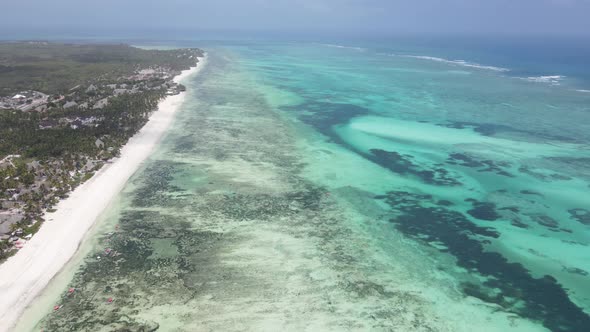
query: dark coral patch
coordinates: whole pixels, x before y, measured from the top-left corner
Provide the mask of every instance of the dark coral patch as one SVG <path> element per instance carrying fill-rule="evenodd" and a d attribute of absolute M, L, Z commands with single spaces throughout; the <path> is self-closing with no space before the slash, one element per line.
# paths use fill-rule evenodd
<path fill-rule="evenodd" d="M 453 202 L 452 202 L 448 200 L 439 200 L 437 203 L 437 205 L 444 206 L 450 206 L 454 205 Z"/>
<path fill-rule="evenodd" d="M 409 155 L 405 155 L 395 152 L 378 149 L 370 149 L 371 155 L 367 156 L 368 159 L 398 174 L 418 177 L 422 182 L 430 184 L 446 186 L 458 186 L 462 184 L 458 180 L 451 176 L 449 171 L 441 167 L 427 168 L 413 162 L 413 156 Z"/>
<path fill-rule="evenodd" d="M 388 193 L 384 199 L 390 206 L 395 216 L 390 219 L 397 229 L 413 239 L 426 243 L 438 242 L 443 249 L 457 258 L 457 264 L 473 272 L 486 276 L 488 280 L 479 285 L 471 284 L 463 284 L 463 294 L 477 297 L 485 301 L 495 303 L 501 306 L 508 312 L 516 313 L 523 317 L 542 322 L 544 326 L 553 331 L 563 331 L 572 332 L 585 331 L 590 324 L 590 317 L 579 307 L 571 301 L 565 289 L 551 276 L 536 278 L 520 264 L 511 262 L 499 253 L 486 250 L 484 246 L 487 238 L 495 238 L 500 235 L 494 230 L 476 225 L 460 213 L 437 205 L 430 195 L 423 195 L 397 191 Z M 477 200 L 471 200 L 472 204 L 477 204 Z M 551 222 L 543 218 L 547 222 Z"/>
<path fill-rule="evenodd" d="M 563 267 L 563 270 L 569 273 L 573 274 L 577 274 L 583 276 L 588 276 L 589 274 L 590 273 L 582 269 L 573 267 Z"/>
<path fill-rule="evenodd" d="M 546 174 L 535 170 L 530 167 L 526 166 L 523 166 L 519 167 L 518 171 L 524 174 L 527 174 L 533 177 L 546 182 L 559 181 L 571 180 L 572 178 L 566 175 L 555 173 Z"/>
<path fill-rule="evenodd" d="M 516 213 L 518 213 L 520 212 L 520 208 L 516 206 L 506 206 L 508 207 L 503 207 L 498 210 L 509 211 Z"/>
<path fill-rule="evenodd" d="M 570 213 L 570 217 L 585 225 L 590 225 L 590 210 L 589 210 L 582 208 L 574 208 L 576 209 L 571 209 L 567 211 Z"/>
<path fill-rule="evenodd" d="M 586 170 L 590 167 L 590 158 L 588 157 L 569 157 L 562 156 L 558 157 L 548 157 L 547 159 L 560 162 L 568 165 L 577 169 L 581 169 Z"/>
<path fill-rule="evenodd" d="M 538 192 L 530 190 L 521 190 L 520 193 L 526 195 L 536 195 L 542 197 L 544 197 L 544 195 Z"/>
<path fill-rule="evenodd" d="M 385 201 L 396 210 L 403 213 L 391 221 L 406 229 L 408 234 L 422 234 L 427 241 L 438 241 L 444 243 L 443 239 L 452 235 L 449 230 L 462 234 L 463 236 L 474 235 L 478 235 L 495 238 L 499 237 L 499 233 L 491 228 L 478 226 L 470 221 L 462 214 L 456 211 L 435 205 L 431 195 L 423 194 L 417 194 L 405 192 L 391 192 L 386 195 Z"/>
<path fill-rule="evenodd" d="M 477 219 L 489 221 L 493 221 L 499 219 L 500 215 L 496 211 L 496 205 L 493 203 L 487 202 L 471 201 L 473 208 L 467 211 L 468 214 Z"/>
<path fill-rule="evenodd" d="M 306 102 L 295 106 L 285 106 L 280 109 L 289 112 L 295 112 L 302 121 L 314 127 L 324 134 L 330 137 L 339 143 L 342 143 L 337 135 L 333 133 L 332 128 L 334 125 L 347 123 L 352 118 L 368 114 L 370 110 L 353 104 L 318 102 Z"/>
<path fill-rule="evenodd" d="M 504 169 L 510 167 L 510 164 L 506 162 L 496 162 L 492 160 L 486 159 L 481 159 L 469 154 L 463 153 L 450 153 L 447 162 L 448 164 L 457 165 L 476 169 L 480 172 L 492 172 L 498 175 L 509 177 L 513 177 L 515 176 Z"/>
<path fill-rule="evenodd" d="M 119 308 L 135 306 L 139 293 L 152 294 L 164 284 L 168 292 L 177 292 L 176 296 L 188 301 L 198 292 L 197 288 L 188 284 L 186 276 L 201 267 L 196 257 L 214 257 L 213 250 L 218 244 L 222 237 L 221 233 L 195 231 L 190 223 L 181 218 L 152 211 L 137 210 L 123 213 L 120 218 L 118 230 L 101 238 L 101 242 L 108 245 L 107 249 L 101 249 L 85 259 L 85 263 L 73 278 L 72 283 L 75 287 L 75 293 L 62 296 L 61 301 L 63 308 L 47 317 L 43 323 L 45 331 L 95 331 L 106 328 L 113 331 L 155 331 L 159 329 L 158 323 L 151 321 L 143 321 L 127 314 Z M 174 254 L 163 256 L 153 255 L 161 250 L 153 244 L 158 241 L 164 241 L 174 248 Z M 101 305 L 107 298 L 114 298 L 115 302 L 109 304 L 107 308 Z M 179 279 L 186 282 L 178 283 Z"/>
<path fill-rule="evenodd" d="M 463 129 L 470 128 L 484 136 L 493 136 L 499 133 L 506 132 L 524 134 L 528 136 L 538 137 L 543 139 L 547 139 L 568 142 L 576 142 L 575 138 L 558 135 L 554 135 L 538 131 L 532 131 L 520 128 L 517 128 L 503 124 L 489 123 L 463 122 L 452 122 L 445 124 L 441 124 L 441 126 L 458 129 Z"/>
<path fill-rule="evenodd" d="M 541 214 L 537 214 L 533 215 L 530 215 L 530 218 L 535 222 L 542 226 L 553 229 L 555 229 L 559 227 L 559 223 L 553 218 L 549 216 Z"/>
<path fill-rule="evenodd" d="M 515 218 L 511 220 L 511 225 L 513 225 L 513 226 L 525 229 L 529 228 L 529 226 L 521 221 L 520 218 Z"/>

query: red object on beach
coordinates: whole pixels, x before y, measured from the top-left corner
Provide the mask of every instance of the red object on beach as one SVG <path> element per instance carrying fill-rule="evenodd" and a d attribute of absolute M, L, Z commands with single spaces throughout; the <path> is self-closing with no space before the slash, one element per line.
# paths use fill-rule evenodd
<path fill-rule="evenodd" d="M 110 303 L 111 303 L 113 302 L 113 298 L 111 297 L 109 298 L 108 298 L 107 302 Z"/>
<path fill-rule="evenodd" d="M 56 311 L 60 309 L 62 307 L 59 305 L 55 305 L 53 309 L 55 310 L 53 311 Z"/>
<path fill-rule="evenodd" d="M 71 294 L 75 292 L 75 288 L 69 288 L 68 293 Z"/>

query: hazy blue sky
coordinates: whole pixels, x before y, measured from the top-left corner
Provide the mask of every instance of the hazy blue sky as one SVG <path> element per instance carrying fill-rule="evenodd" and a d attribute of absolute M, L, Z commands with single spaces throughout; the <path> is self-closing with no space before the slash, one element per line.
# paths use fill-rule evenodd
<path fill-rule="evenodd" d="M 434 33 L 441 34 L 577 34 L 590 35 L 590 0 L 353 0 L 208 0 L 160 0 L 2 0 L 0 6 L 3 13 L 0 27 L 5 34 L 20 30 L 72 29 L 72 31 L 111 31 L 112 26 L 119 29 L 140 31 L 144 29 L 157 30 L 201 29 L 212 30 L 262 30 L 278 32 L 325 33 L 349 33 L 354 31 L 394 35 Z"/>

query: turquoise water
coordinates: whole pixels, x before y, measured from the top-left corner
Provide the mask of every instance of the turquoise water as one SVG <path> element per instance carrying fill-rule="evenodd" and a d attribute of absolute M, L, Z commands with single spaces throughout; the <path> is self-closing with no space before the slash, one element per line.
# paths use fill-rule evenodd
<path fill-rule="evenodd" d="M 137 330 L 157 327 L 164 331 L 220 330 L 340 330 L 505 331 L 585 331 L 590 325 L 590 97 L 584 74 L 562 64 L 526 66 L 526 61 L 510 63 L 482 50 L 463 52 L 474 56 L 459 61 L 449 50 L 405 49 L 354 43 L 340 45 L 316 43 L 238 43 L 211 46 L 209 64 L 200 76 L 187 83 L 190 95 L 168 137 L 120 196 L 119 205 L 103 222 L 114 234 L 97 234 L 98 242 L 105 240 L 121 255 L 97 261 L 102 244 L 84 262 L 69 284 L 81 289 L 77 298 L 63 296 L 64 310 L 50 314 L 38 324 L 52 330 L 133 328 Z M 104 304 L 105 297 L 116 297 L 116 302 Z"/>
<path fill-rule="evenodd" d="M 374 199 L 390 205 L 392 227 L 410 237 L 456 257 L 458 265 L 481 277 L 482 283 L 465 282 L 460 285 L 466 294 L 494 303 L 528 318 L 540 320 L 550 329 L 580 331 L 587 325 L 590 306 L 590 253 L 588 249 L 590 214 L 589 168 L 590 94 L 574 87 L 560 84 L 560 79 L 514 77 L 508 68 L 443 59 L 438 57 L 398 55 L 361 48 L 322 44 L 318 45 L 267 46 L 255 51 L 244 51 L 249 57 L 248 65 L 264 84 L 295 94 L 303 100 L 299 104 L 280 108 L 325 135 L 327 141 L 341 146 L 390 171 L 390 177 L 367 179 L 361 165 L 343 181 L 317 176 L 314 180 L 334 189 L 347 185 L 374 195 Z"/>
<path fill-rule="evenodd" d="M 590 96 L 584 91 L 543 78 L 522 78 L 511 75 L 510 69 L 425 56 L 394 55 L 363 48 L 328 45 L 294 46 L 278 49 L 271 46 L 250 55 L 250 65 L 264 83 L 298 95 L 304 100 L 296 105 L 281 108 L 325 135 L 326 139 L 363 157 L 366 161 L 390 170 L 393 176 L 368 182 L 363 174 L 346 176 L 348 185 L 375 195 L 375 199 L 391 205 L 391 225 L 406 235 L 456 257 L 459 265 L 473 274 L 478 274 L 485 280 L 482 284 L 462 283 L 463 292 L 525 316 L 543 321 L 545 326 L 557 330 L 581 330 L 588 323 L 590 254 L 588 250 L 590 211 L 589 171 Z M 331 180 L 318 177 L 317 181 L 332 187 Z M 335 181 L 333 188 L 343 186 L 342 181 Z"/>

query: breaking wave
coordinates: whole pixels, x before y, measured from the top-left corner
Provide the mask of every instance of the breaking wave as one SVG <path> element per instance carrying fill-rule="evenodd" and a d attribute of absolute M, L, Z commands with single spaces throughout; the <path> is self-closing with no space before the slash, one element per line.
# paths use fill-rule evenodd
<path fill-rule="evenodd" d="M 559 85 L 561 81 L 565 78 L 565 76 L 559 75 L 549 75 L 547 76 L 534 76 L 522 78 L 523 79 L 531 82 L 538 83 L 544 83 L 554 85 Z"/>
<path fill-rule="evenodd" d="M 500 72 L 505 72 L 510 71 L 509 69 L 500 67 L 486 65 L 482 65 L 477 63 L 470 62 L 463 60 L 452 60 L 436 57 L 431 56 L 415 55 L 404 55 L 392 54 L 392 56 L 396 56 L 410 58 L 439 62 L 454 65 L 466 67 L 479 69 L 486 70 L 490 70 Z"/>
<path fill-rule="evenodd" d="M 347 49 L 351 49 L 359 51 L 364 51 L 367 49 L 359 47 L 347 46 L 335 44 L 318 44 L 320 45 L 328 47 L 338 48 Z"/>

